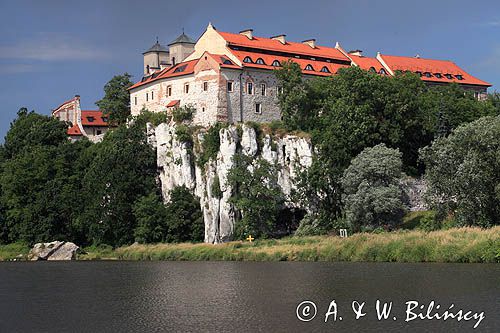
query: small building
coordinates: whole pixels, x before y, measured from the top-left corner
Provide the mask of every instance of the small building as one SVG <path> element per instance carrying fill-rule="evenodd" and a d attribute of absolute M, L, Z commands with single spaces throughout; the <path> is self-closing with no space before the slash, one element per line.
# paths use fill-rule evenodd
<path fill-rule="evenodd" d="M 110 128 L 108 117 L 103 115 L 102 111 L 96 110 L 81 110 L 80 105 L 80 96 L 77 95 L 73 98 L 64 102 L 52 111 L 52 116 L 62 121 L 68 122 L 69 126 L 67 132 L 70 139 L 74 141 L 82 139 L 83 137 L 87 137 L 90 141 L 95 142 L 101 141 L 104 135 Z"/>

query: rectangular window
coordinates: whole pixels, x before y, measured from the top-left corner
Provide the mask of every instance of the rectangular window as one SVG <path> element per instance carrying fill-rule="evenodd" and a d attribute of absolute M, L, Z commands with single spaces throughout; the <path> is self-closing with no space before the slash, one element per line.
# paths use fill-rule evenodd
<path fill-rule="evenodd" d="M 252 82 L 248 82 L 247 85 L 247 94 L 252 95 L 253 93 L 253 84 Z"/>
<path fill-rule="evenodd" d="M 154 93 L 152 90 L 151 95 L 151 99 L 154 100 Z"/>
<path fill-rule="evenodd" d="M 208 89 L 208 82 L 203 82 L 203 91 L 207 91 Z"/>
<path fill-rule="evenodd" d="M 146 101 L 148 101 L 149 94 L 147 92 L 146 95 Z"/>
<path fill-rule="evenodd" d="M 134 100 L 135 105 L 137 105 L 137 98 L 135 95 Z"/>
<path fill-rule="evenodd" d="M 228 81 L 227 84 L 227 91 L 229 92 L 233 92 L 233 81 Z"/>
<path fill-rule="evenodd" d="M 260 103 L 256 103 L 255 106 L 255 113 L 260 114 L 262 113 L 262 104 Z"/>
<path fill-rule="evenodd" d="M 167 95 L 168 97 L 172 96 L 172 86 L 168 86 L 167 89 Z"/>
<path fill-rule="evenodd" d="M 189 84 L 185 84 L 184 87 L 184 91 L 186 94 L 189 93 Z"/>
<path fill-rule="evenodd" d="M 277 86 L 277 90 L 276 93 L 277 91 L 277 96 L 281 95 L 283 92 L 283 87 Z"/>
<path fill-rule="evenodd" d="M 261 94 L 262 96 L 266 96 L 266 84 L 261 84 Z"/>

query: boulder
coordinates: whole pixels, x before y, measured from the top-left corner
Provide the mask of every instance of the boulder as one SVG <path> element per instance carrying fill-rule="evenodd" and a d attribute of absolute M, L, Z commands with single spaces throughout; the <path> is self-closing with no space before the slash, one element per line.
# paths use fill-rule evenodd
<path fill-rule="evenodd" d="M 28 259 L 32 261 L 43 260 L 72 260 L 76 259 L 76 255 L 79 251 L 79 247 L 71 242 L 54 241 L 49 243 L 39 243 L 35 244 L 28 255 Z"/>

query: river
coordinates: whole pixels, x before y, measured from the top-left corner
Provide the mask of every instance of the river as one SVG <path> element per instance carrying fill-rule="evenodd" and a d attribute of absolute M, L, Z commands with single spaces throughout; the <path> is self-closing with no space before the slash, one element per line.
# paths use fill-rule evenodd
<path fill-rule="evenodd" d="M 95 262 L 22 262 L 0 263 L 0 332 L 404 332 L 456 332 L 500 332 L 500 264 L 413 264 L 391 263 L 219 262 L 137 262 L 99 261 Z M 441 312 L 453 305 L 451 311 L 462 309 L 478 316 L 471 320 L 415 319 L 406 322 L 408 301 L 419 302 L 417 308 L 424 304 L 426 312 L 430 302 L 434 301 L 434 310 L 439 303 Z M 390 315 L 385 319 L 377 319 L 376 300 L 388 306 L 392 303 Z M 481 312 L 485 316 L 473 331 Z M 355 308 L 361 316 L 356 320 L 353 304 Z M 330 314 L 325 324 L 325 316 L 330 307 Z"/>

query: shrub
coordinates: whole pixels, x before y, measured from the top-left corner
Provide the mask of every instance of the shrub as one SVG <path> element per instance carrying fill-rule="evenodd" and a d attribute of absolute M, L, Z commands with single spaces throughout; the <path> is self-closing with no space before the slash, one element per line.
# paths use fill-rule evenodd
<path fill-rule="evenodd" d="M 173 118 L 175 122 L 178 122 L 191 121 L 193 118 L 195 110 L 192 106 L 188 105 L 189 106 L 178 107 L 173 110 L 172 113 Z"/>
<path fill-rule="evenodd" d="M 176 128 L 175 133 L 178 140 L 180 142 L 191 144 L 193 143 L 192 135 L 191 131 L 189 127 L 185 125 L 178 125 Z"/>
<path fill-rule="evenodd" d="M 208 129 L 206 133 L 204 134 L 203 139 L 201 145 L 201 151 L 197 160 L 198 165 L 202 167 L 211 159 L 215 159 L 220 148 L 220 133 L 219 135 L 221 129 L 227 126 L 227 124 L 220 123 L 216 123 Z"/>

